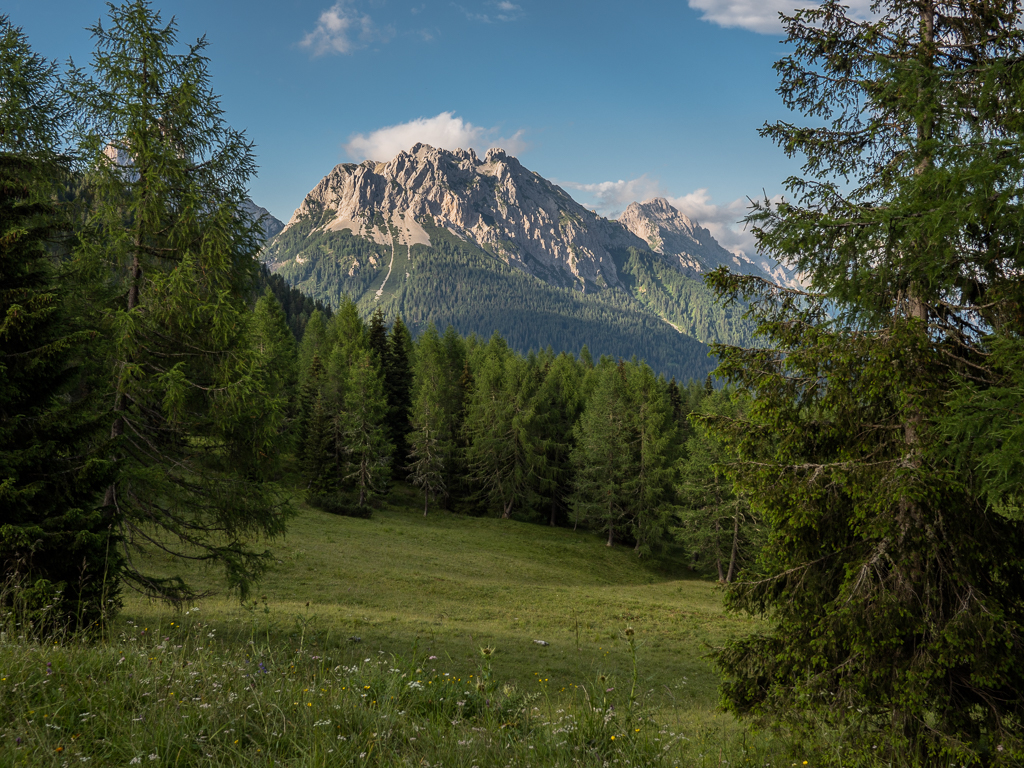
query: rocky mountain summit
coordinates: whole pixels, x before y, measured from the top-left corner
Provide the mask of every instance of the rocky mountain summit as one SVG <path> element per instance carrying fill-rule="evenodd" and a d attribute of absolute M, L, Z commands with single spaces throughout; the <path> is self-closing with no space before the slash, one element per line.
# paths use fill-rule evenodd
<path fill-rule="evenodd" d="M 527 169 L 501 149 L 490 149 L 481 161 L 472 149 L 449 151 L 419 144 L 386 163 L 339 164 L 311 191 L 293 215 L 286 228 L 306 218 L 331 216 L 318 227 L 326 231 L 350 230 L 352 234 L 387 244 L 392 236 L 386 225 L 398 226 L 404 244 L 432 244 L 422 224 L 425 217 L 457 237 L 482 248 L 525 271 L 566 286 L 617 285 L 619 281 L 610 249 L 643 245 L 631 233 L 581 206 L 560 188 Z"/>
<path fill-rule="evenodd" d="M 693 222 L 663 199 L 631 204 L 618 221 L 603 218 L 502 150 L 490 149 L 482 159 L 472 150 L 449 151 L 420 144 L 388 161 L 339 164 L 310 191 L 282 230 L 269 240 L 262 256 L 271 268 L 310 296 L 336 305 L 348 295 L 365 315 L 380 307 L 390 316 L 400 313 L 414 331 L 429 323 L 487 337 L 497 330 L 517 349 L 579 350 L 584 343 L 596 354 L 645 358 L 660 371 L 702 377 L 715 365 L 707 357 L 707 342 L 749 343 L 752 331 L 739 309 L 720 307 L 700 277 L 718 266 L 771 278 L 771 273 L 754 260 L 736 256 L 717 243 L 708 230 Z"/>
<path fill-rule="evenodd" d="M 495 254 L 507 263 L 554 284 L 581 289 L 621 285 L 614 253 L 633 248 L 655 252 L 689 276 L 697 277 L 723 264 L 736 271 L 771 276 L 754 261 L 731 254 L 714 240 L 709 231 L 692 222 L 662 198 L 630 205 L 618 221 L 605 219 L 573 200 L 565 191 L 531 171 L 501 149 L 490 149 L 481 160 L 472 149 L 449 151 L 421 144 L 385 163 L 338 164 L 306 197 L 285 228 L 311 218 L 320 222 L 315 229 L 322 231 L 349 231 L 354 235 L 388 245 L 392 236 L 389 226 L 398 228 L 403 244 L 432 244 L 422 225 L 425 217 L 457 237 Z"/>

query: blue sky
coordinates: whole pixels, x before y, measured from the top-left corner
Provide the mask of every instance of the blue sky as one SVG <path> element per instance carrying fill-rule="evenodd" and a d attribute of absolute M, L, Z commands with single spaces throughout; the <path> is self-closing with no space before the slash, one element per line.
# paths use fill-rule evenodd
<path fill-rule="evenodd" d="M 782 181 L 799 167 L 756 133 L 763 122 L 788 116 L 775 92 L 777 81 L 771 64 L 786 52 L 776 11 L 794 6 L 794 0 L 342 0 L 154 0 L 166 21 L 175 16 L 183 43 L 206 34 L 214 86 L 231 126 L 244 130 L 255 144 L 260 170 L 251 185 L 253 199 L 286 222 L 306 193 L 338 162 L 388 159 L 417 141 L 438 145 L 473 146 L 480 154 L 492 145 L 504 146 L 527 167 L 560 184 L 579 201 L 613 217 L 630 202 L 663 195 L 708 228 L 729 248 L 750 250 L 753 242 L 733 223 L 743 216 L 746 196 L 782 193 Z M 107 14 L 102 0 L 5 0 L 3 12 L 25 32 L 36 53 L 61 61 L 88 64 L 93 46 L 86 28 Z M 851 5 L 864 8 L 868 0 L 854 0 Z"/>

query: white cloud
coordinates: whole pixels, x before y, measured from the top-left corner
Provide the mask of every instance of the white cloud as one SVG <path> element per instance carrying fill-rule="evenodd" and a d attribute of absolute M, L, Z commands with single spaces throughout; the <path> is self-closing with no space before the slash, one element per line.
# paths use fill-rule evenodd
<path fill-rule="evenodd" d="M 401 151 L 408 150 L 418 142 L 449 150 L 472 148 L 480 153 L 491 147 L 500 147 L 515 156 L 529 147 L 523 139 L 524 130 L 519 130 L 509 137 L 496 137 L 499 129 L 476 126 L 449 112 L 444 112 L 432 118 L 420 118 L 409 122 L 382 128 L 367 134 L 355 134 L 343 146 L 349 156 L 358 161 L 369 159 L 387 162 Z"/>
<path fill-rule="evenodd" d="M 617 218 L 630 203 L 636 201 L 644 201 L 657 197 L 667 197 L 660 183 L 644 175 L 635 179 L 603 182 L 590 184 L 583 184 L 572 182 L 555 182 L 564 187 L 586 193 L 589 198 L 584 204 L 608 218 Z"/>
<path fill-rule="evenodd" d="M 306 35 L 300 43 L 302 47 L 311 48 L 314 55 L 318 56 L 328 53 L 348 54 L 374 41 L 385 41 L 391 38 L 395 32 L 389 27 L 378 27 L 369 16 L 361 13 L 352 7 L 348 0 L 340 0 L 330 8 L 321 13 L 315 29 Z"/>
<path fill-rule="evenodd" d="M 782 33 L 782 26 L 779 20 L 779 12 L 790 14 L 797 8 L 817 7 L 820 2 L 792 0 L 689 0 L 689 7 L 703 12 L 701 19 L 726 27 L 738 27 L 765 34 Z M 870 8 L 872 0 L 846 0 L 845 4 L 849 6 L 851 14 L 854 18 L 865 19 L 871 15 Z"/>
<path fill-rule="evenodd" d="M 726 249 L 738 255 L 743 254 L 752 258 L 757 254 L 756 242 L 750 230 L 741 223 L 743 218 L 747 215 L 750 202 L 745 198 L 739 198 L 725 205 L 713 203 L 706 188 L 702 188 L 680 197 L 667 197 L 668 202 L 693 221 L 710 231 L 713 237 Z"/>

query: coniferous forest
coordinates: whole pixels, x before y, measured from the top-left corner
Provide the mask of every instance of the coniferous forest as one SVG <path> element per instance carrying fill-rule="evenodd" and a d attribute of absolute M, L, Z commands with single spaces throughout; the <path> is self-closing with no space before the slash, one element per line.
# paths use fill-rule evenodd
<path fill-rule="evenodd" d="M 263 230 L 244 207 L 257 158 L 246 135 L 229 127 L 211 86 L 204 40 L 186 45 L 147 0 L 131 0 L 91 30 L 96 52 L 87 66 L 61 68 L 37 55 L 12 20 L 0 19 L 0 651 L 22 658 L 65 642 L 107 648 L 109 625 L 132 593 L 184 608 L 202 598 L 208 568 L 254 612 L 253 591 L 277 564 L 272 547 L 299 513 L 365 523 L 392 498 L 415 498 L 414 518 L 513 521 L 539 537 L 552 529 L 596 538 L 640 569 L 671 562 L 720 584 L 727 609 L 745 623 L 708 652 L 716 666 L 723 708 L 743 722 L 783 735 L 791 755 L 831 765 L 1019 765 L 1024 759 L 1024 82 L 1024 30 L 1016 1 L 882 0 L 877 17 L 860 21 L 834 0 L 795 12 L 786 21 L 790 53 L 777 63 L 781 97 L 809 126 L 768 122 L 761 133 L 804 164 L 784 200 L 761 200 L 748 218 L 763 250 L 808 276 L 804 291 L 719 269 L 706 283 L 757 325 L 757 339 L 716 345 L 717 379 L 667 380 L 644 362 L 653 328 L 625 328 L 636 349 L 595 359 L 587 348 L 530 350 L 529 317 L 558 302 L 559 296 L 477 296 L 477 313 L 423 326 L 381 304 L 367 317 L 350 299 L 332 310 L 260 268 Z M 396 688 L 374 677 L 351 708 L 370 717 L 386 699 L 407 696 L 396 717 L 436 716 L 431 727 L 479 724 L 508 742 L 540 733 L 540 699 L 497 684 L 487 645 L 457 711 L 425 691 L 415 658 Z M 633 664 L 629 695 L 610 704 L 614 684 L 585 685 L 582 723 L 554 731 L 549 764 L 606 764 L 626 740 L 635 750 L 632 764 L 666 765 L 655 717 L 641 714 L 634 629 L 629 623 L 621 638 Z M 0 687 L 2 765 L 33 721 L 18 702 L 43 690 L 52 669 L 40 666 L 22 682 Z M 440 234 L 425 269 L 443 304 L 472 263 Z M 380 765 L 421 764 L 415 735 L 374 753 L 379 726 L 366 721 L 364 759 Z M 234 715 L 240 760 L 263 760 L 265 745 L 248 709 Z M 258 690 L 256 631 L 245 646 L 245 696 Z M 600 330 L 622 308 L 607 300 L 577 319 Z M 211 764 L 206 733 L 176 753 L 190 764 Z M 288 638 L 290 676 L 307 654 L 305 624 Z M 356 672 L 312 656 L 311 680 Z M 295 741 L 287 764 L 333 764 Z M 486 330 L 494 311 L 506 312 L 512 339 Z M 626 274 L 649 280 L 651 267 L 634 254 Z M 411 309 L 428 302 L 423 281 L 404 300 Z M 93 688 L 112 677 L 88 673 Z"/>

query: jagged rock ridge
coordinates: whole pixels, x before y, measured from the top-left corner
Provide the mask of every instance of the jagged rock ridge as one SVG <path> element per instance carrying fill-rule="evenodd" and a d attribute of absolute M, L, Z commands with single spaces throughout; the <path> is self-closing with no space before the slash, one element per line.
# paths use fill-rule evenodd
<path fill-rule="evenodd" d="M 449 151 L 418 144 L 409 152 L 403 152 L 388 163 L 339 164 L 311 191 L 293 215 L 286 229 L 306 217 L 333 214 L 331 220 L 320 225 L 322 230 L 345 230 L 383 244 L 392 241 L 388 223 L 399 230 L 404 244 L 431 244 L 421 224 L 424 216 L 463 240 L 484 248 L 510 264 L 563 285 L 617 285 L 619 281 L 611 249 L 644 246 L 632 233 L 584 208 L 560 188 L 527 169 L 501 149 L 490 149 L 481 161 L 472 149 Z"/>
<path fill-rule="evenodd" d="M 715 364 L 707 358 L 707 342 L 751 343 L 753 330 L 740 308 L 721 307 L 699 277 L 722 264 L 739 271 L 769 276 L 753 260 L 740 258 L 720 246 L 708 232 L 662 199 L 632 204 L 618 221 L 606 219 L 576 202 L 561 188 L 528 169 L 500 149 L 490 149 L 481 160 L 473 150 L 447 151 L 420 144 L 388 161 L 339 164 L 308 193 L 283 230 L 269 241 L 262 256 L 271 268 L 308 295 L 337 305 L 345 294 L 352 298 L 365 316 L 380 306 L 389 317 L 400 313 L 415 332 L 429 323 L 487 337 L 496 330 L 520 351 L 548 347 L 576 351 L 585 343 L 594 354 L 644 358 L 669 375 L 703 377 Z"/>

